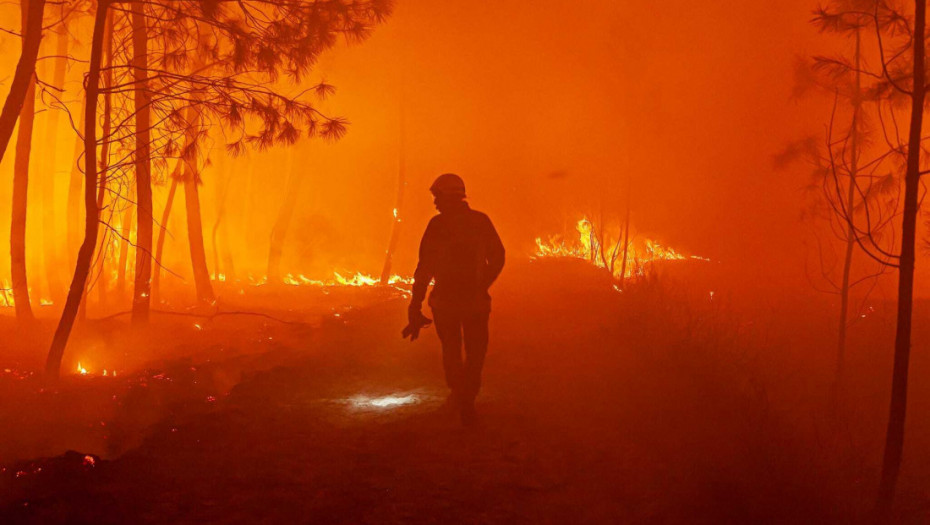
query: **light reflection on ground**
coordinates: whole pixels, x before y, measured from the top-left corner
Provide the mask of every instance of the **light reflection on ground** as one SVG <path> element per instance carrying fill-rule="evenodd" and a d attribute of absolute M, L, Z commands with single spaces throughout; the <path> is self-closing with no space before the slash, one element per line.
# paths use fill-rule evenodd
<path fill-rule="evenodd" d="M 364 395 L 358 395 L 348 399 L 348 403 L 355 408 L 364 409 L 388 409 L 408 405 L 416 404 L 421 401 L 419 396 L 415 394 L 408 394 L 404 395 L 392 395 L 377 397 L 372 397 Z"/>

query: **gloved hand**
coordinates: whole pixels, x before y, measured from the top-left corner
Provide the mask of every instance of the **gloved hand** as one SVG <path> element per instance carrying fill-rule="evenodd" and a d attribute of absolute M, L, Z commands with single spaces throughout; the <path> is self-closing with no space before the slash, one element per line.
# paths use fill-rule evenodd
<path fill-rule="evenodd" d="M 419 333 L 421 329 L 427 327 L 432 324 L 432 320 L 424 316 L 420 308 L 416 306 L 411 306 L 408 310 L 408 325 L 402 330 L 402 338 L 406 339 L 408 336 L 412 342 L 419 337 Z"/>

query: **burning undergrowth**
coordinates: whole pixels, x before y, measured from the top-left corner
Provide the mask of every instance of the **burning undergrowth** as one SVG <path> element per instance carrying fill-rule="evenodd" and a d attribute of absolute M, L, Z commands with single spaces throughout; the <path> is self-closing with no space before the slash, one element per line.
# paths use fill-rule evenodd
<path fill-rule="evenodd" d="M 703 257 L 683 254 L 654 240 L 631 234 L 629 223 L 613 229 L 584 217 L 576 223 L 575 231 L 564 235 L 551 235 L 545 238 L 539 237 L 535 239 L 535 258 L 572 258 L 584 260 L 599 268 L 603 269 L 620 281 L 643 278 L 658 262 L 677 261 L 709 261 Z"/>

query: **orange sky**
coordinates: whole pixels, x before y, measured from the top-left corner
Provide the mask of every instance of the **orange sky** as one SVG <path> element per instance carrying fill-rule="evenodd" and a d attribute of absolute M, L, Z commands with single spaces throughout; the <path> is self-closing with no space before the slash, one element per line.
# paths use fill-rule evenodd
<path fill-rule="evenodd" d="M 285 271 L 320 273 L 336 267 L 377 273 L 387 240 L 395 198 L 402 100 L 406 97 L 407 206 L 396 271 L 411 274 L 420 233 L 434 210 L 427 189 L 434 176 L 450 170 L 465 177 L 473 207 L 490 213 L 514 258 L 530 254 L 534 236 L 562 232 L 585 213 L 623 214 L 625 188 L 631 183 L 633 223 L 638 231 L 684 252 L 728 263 L 734 271 L 803 285 L 807 226 L 800 222 L 804 187 L 809 181 L 809 170 L 802 166 L 777 172 L 771 158 L 793 140 L 823 133 L 831 105 L 824 97 L 792 100 L 796 58 L 838 45 L 838 40 L 818 35 L 809 22 L 815 3 L 805 0 L 771 3 L 670 1 L 664 3 L 587 0 L 583 2 L 501 0 L 497 2 L 398 0 L 395 14 L 364 43 L 340 47 L 324 56 L 317 71 L 339 90 L 322 108 L 351 120 L 349 134 L 337 144 L 302 143 L 290 161 L 306 176 L 285 257 Z M 286 154 L 276 151 L 224 164 L 231 174 L 229 223 L 241 266 L 261 272 L 270 233 L 284 190 Z M 166 257 L 184 270 L 183 215 L 170 225 L 179 240 L 169 239 Z M 204 174 L 204 230 L 212 227 L 217 177 Z M 4 65 L 11 64 L 19 43 L 8 36 L 0 38 Z M 8 200 L 10 162 L 4 160 L 2 198 Z M 72 145 L 70 138 L 64 141 L 61 170 L 67 169 Z M 6 8 L 0 16 L 5 27 L 19 27 Z M 156 211 L 164 203 L 165 188 L 156 188 Z M 8 217 L 2 218 L 0 240 L 7 242 Z M 250 165 L 258 178 L 247 184 Z"/>
<path fill-rule="evenodd" d="M 621 192 L 632 177 L 634 222 L 640 230 L 681 249 L 722 259 L 754 255 L 783 262 L 786 251 L 796 256 L 800 190 L 806 181 L 807 171 L 774 172 L 770 158 L 789 141 L 819 130 L 830 108 L 791 100 L 794 60 L 820 38 L 808 22 L 812 5 L 805 0 L 772 4 L 668 2 L 660 10 L 650 3 L 605 1 L 525 3 L 513 0 L 490 3 L 399 1 L 394 19 L 365 44 L 329 55 L 320 68 L 340 89 L 333 103 L 354 122 L 349 137 L 322 155 L 335 176 L 364 183 L 346 183 L 335 206 L 390 209 L 402 77 L 408 93 L 408 157 L 411 226 L 421 229 L 431 211 L 427 185 L 438 172 L 456 171 L 466 178 L 474 206 L 491 213 L 513 248 L 525 245 L 535 235 L 556 230 L 585 211 L 603 208 L 622 214 Z"/>

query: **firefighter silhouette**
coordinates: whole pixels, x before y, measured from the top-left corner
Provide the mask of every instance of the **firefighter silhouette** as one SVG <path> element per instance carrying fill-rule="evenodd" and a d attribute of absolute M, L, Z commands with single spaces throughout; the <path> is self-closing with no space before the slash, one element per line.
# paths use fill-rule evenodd
<path fill-rule="evenodd" d="M 455 174 L 447 173 L 438 177 L 430 188 L 439 214 L 431 219 L 421 240 L 408 314 L 408 324 L 401 334 L 414 340 L 419 336 L 419 331 L 434 321 L 441 344 L 445 379 L 451 391 L 447 404 L 459 410 L 463 425 L 474 425 L 476 416 L 474 402 L 480 388 L 481 374 L 489 340 L 488 326 L 491 304 L 489 289 L 502 270 L 505 260 L 504 247 L 489 217 L 483 213 L 471 209 L 467 203 L 464 181 Z M 433 321 L 422 314 L 422 304 L 431 281 L 435 284 L 428 301 L 433 317 Z"/>

